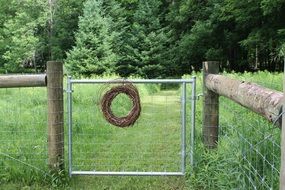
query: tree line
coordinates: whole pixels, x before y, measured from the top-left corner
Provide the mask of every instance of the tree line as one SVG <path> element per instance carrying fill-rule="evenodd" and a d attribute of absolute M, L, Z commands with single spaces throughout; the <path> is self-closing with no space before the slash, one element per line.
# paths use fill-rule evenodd
<path fill-rule="evenodd" d="M 224 70 L 247 71 L 263 70 L 278 71 L 283 69 L 283 60 L 285 45 L 285 0 L 279 0 L 46 0 L 11 0 L 9 4 L 5 0 L 0 0 L 0 72 L 23 72 L 32 71 L 39 72 L 45 70 L 45 63 L 49 60 L 63 60 L 67 71 L 71 74 L 84 75 L 89 76 L 116 73 L 124 77 L 131 75 L 136 75 L 148 78 L 174 77 L 200 70 L 202 60 L 216 60 L 221 62 Z"/>

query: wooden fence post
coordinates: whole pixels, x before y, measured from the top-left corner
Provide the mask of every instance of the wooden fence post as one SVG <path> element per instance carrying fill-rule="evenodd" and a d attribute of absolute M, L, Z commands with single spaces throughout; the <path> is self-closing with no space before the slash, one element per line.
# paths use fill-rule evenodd
<path fill-rule="evenodd" d="M 63 65 L 61 62 L 49 61 L 47 64 L 47 83 L 48 105 L 48 165 L 51 170 L 59 170 L 63 169 L 64 165 L 64 124 L 63 117 L 64 113 L 63 102 Z"/>
<path fill-rule="evenodd" d="M 285 190 L 285 114 L 283 114 L 282 117 L 282 122 L 281 139 L 281 160 L 280 177 L 280 190 Z M 283 79 L 283 95 L 284 93 L 283 103 L 282 114 L 285 110 L 285 75 L 284 73 Z M 285 73 L 285 58 L 284 60 L 284 71 Z"/>
<path fill-rule="evenodd" d="M 205 80 L 208 74 L 217 74 L 219 71 L 219 62 L 213 61 L 206 61 L 208 62 L 203 62 L 203 92 L 204 96 L 203 107 L 203 141 L 205 146 L 210 149 L 218 147 L 217 146 L 218 139 L 219 121 L 219 95 L 213 92 L 208 89 L 207 88 L 205 84 Z"/>

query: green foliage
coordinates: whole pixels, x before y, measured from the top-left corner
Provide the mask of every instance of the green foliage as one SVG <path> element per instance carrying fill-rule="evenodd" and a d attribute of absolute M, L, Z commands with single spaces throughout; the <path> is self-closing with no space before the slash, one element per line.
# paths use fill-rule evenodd
<path fill-rule="evenodd" d="M 73 74 L 81 74 L 86 75 L 97 74 L 99 75 L 104 73 L 106 74 L 114 72 L 114 65 L 117 59 L 117 56 L 114 52 L 112 47 L 114 40 L 117 36 L 117 32 L 112 30 L 112 26 L 113 22 L 111 17 L 104 9 L 102 0 L 87 0 L 84 5 L 84 11 L 83 15 L 79 20 L 79 30 L 76 35 L 76 46 L 68 53 L 66 61 L 66 66 L 69 71 Z"/>
<path fill-rule="evenodd" d="M 197 69 L 199 68 L 203 60 L 205 60 L 206 54 L 209 48 L 211 48 L 211 44 L 210 40 L 209 40 L 212 34 L 212 27 L 210 22 L 206 21 L 197 21 L 193 26 L 188 34 L 183 35 L 183 37 L 176 43 L 178 44 L 176 50 L 175 49 L 176 61 L 174 62 L 179 62 L 181 65 L 181 71 L 182 73 L 186 71 L 191 72 L 191 70 L 190 66 L 194 67 Z"/>
<path fill-rule="evenodd" d="M 284 1 L 282 0 L 261 0 L 261 8 L 263 12 L 264 15 L 272 14 L 273 12 L 273 14 L 277 12 L 280 12 L 284 6 Z"/>
<path fill-rule="evenodd" d="M 280 56 L 284 58 L 285 56 L 285 43 L 283 43 L 280 48 L 279 53 Z"/>
<path fill-rule="evenodd" d="M 263 142 L 264 137 L 273 138 L 277 144 L 280 139 L 280 129 L 272 129 L 272 125 L 254 113 L 224 98 L 220 99 L 221 130 L 218 149 L 210 151 L 205 149 L 202 143 L 202 100 L 197 101 L 197 109 L 196 116 L 197 120 L 195 155 L 195 168 L 187 168 L 187 175 L 183 177 L 101 177 L 73 176 L 70 180 L 65 170 L 55 173 L 43 172 L 48 170 L 46 163 L 46 149 L 40 147 L 46 147 L 46 111 L 40 112 L 38 110 L 45 110 L 46 104 L 45 90 L 41 88 L 33 89 L 27 89 L 20 90 L 16 89 L 1 89 L 0 94 L 0 107 L 1 113 L 0 121 L 2 128 L 1 138 L 3 142 L 0 148 L 0 189 L 100 189 L 104 187 L 108 189 L 186 189 L 250 189 L 250 185 L 245 174 L 250 175 L 259 189 L 266 189 L 263 183 L 258 183 L 259 176 L 252 171 L 250 165 L 240 158 L 247 152 L 247 159 L 252 162 L 260 174 L 265 175 L 265 183 L 272 182 L 273 187 L 277 188 L 278 182 L 277 172 L 273 171 L 268 163 L 264 162 L 264 158 L 274 164 L 278 169 L 280 148 L 276 150 L 269 138 Z M 93 114 L 95 105 L 100 101 L 100 93 L 104 92 L 104 87 L 97 85 L 75 85 L 73 97 L 75 113 L 74 118 L 77 124 L 74 128 L 74 133 L 79 133 L 85 130 L 89 130 L 91 135 L 83 137 L 77 147 L 83 153 L 75 155 L 84 157 L 92 151 L 82 150 L 83 144 L 94 138 L 94 131 L 103 129 L 95 129 L 90 119 L 95 118 L 97 124 L 105 124 L 102 115 L 96 115 L 91 117 L 83 111 L 89 108 L 88 112 Z M 282 91 L 283 73 L 271 73 L 267 71 L 252 73 L 222 73 L 233 78 L 255 82 L 263 86 Z M 164 94 L 170 93 L 170 99 L 179 95 L 181 89 L 161 90 L 159 85 L 139 85 L 139 92 L 143 100 L 149 101 L 150 97 L 156 96 L 156 104 L 165 104 Z M 166 117 L 160 106 L 149 107 L 153 109 L 158 109 L 158 111 L 146 110 L 149 105 L 143 104 L 143 112 L 153 118 L 159 126 L 169 125 L 169 120 L 163 122 L 160 118 L 173 117 L 172 109 L 179 107 L 175 102 L 169 105 L 171 109 Z M 117 133 L 123 133 L 127 131 L 107 127 L 104 134 L 97 138 L 98 142 L 112 142 L 117 138 L 121 140 Z M 1 153 L 7 152 L 7 147 L 14 147 L 6 154 L 11 154 L 24 161 L 43 169 L 43 171 L 32 168 L 10 159 Z M 129 109 L 125 103 L 125 97 L 119 97 L 115 104 L 120 105 L 115 112 L 120 113 Z M 242 141 L 238 131 L 253 144 L 257 144 L 258 150 L 264 157 L 254 153 L 248 145 L 246 141 Z M 130 142 L 137 138 L 142 141 L 152 142 L 157 139 L 147 139 L 143 136 L 132 135 L 127 137 Z M 202 92 L 202 73 L 192 73 L 197 75 L 197 92 Z M 139 125 L 154 127 L 146 120 L 142 120 Z M 124 151 L 125 146 L 118 149 L 114 149 L 114 153 L 119 154 Z M 15 100 L 22 101 L 22 97 L 27 97 L 20 107 Z M 173 150 L 170 144 L 167 150 L 171 154 Z M 38 125 L 31 127 L 31 120 Z M 137 131 L 141 132 L 142 128 L 132 128 Z M 118 78 L 118 76 L 109 76 L 106 78 Z M 39 155 L 45 156 L 39 160 Z M 102 77 L 92 76 L 93 79 Z M 93 144 L 89 149 L 94 150 Z M 184 76 L 185 79 L 192 76 Z M 95 110 L 95 114 L 101 114 Z M 157 126 L 154 130 L 160 130 Z M 170 137 L 173 133 L 167 133 Z M 137 151 L 136 145 L 133 149 Z M 99 146 L 95 148 L 105 148 Z M 7 145 L 8 140 L 11 144 Z"/>
<path fill-rule="evenodd" d="M 201 126 L 202 122 L 202 108 L 203 100 L 197 101 L 197 106 L 196 119 L 197 123 L 196 127 L 195 166 L 187 178 L 187 182 L 189 189 L 252 189 L 269 189 L 269 186 L 274 189 L 278 189 L 279 177 L 279 173 L 273 169 L 271 164 L 274 163 L 274 167 L 279 168 L 280 160 L 280 149 L 279 145 L 280 141 L 280 130 L 260 116 L 224 97 L 220 97 L 219 104 L 220 109 L 219 141 L 218 148 L 214 150 L 210 150 L 206 149 L 202 142 L 203 138 Z M 244 73 L 228 73 L 224 72 L 223 74 L 236 79 L 258 83 L 263 86 L 274 90 L 282 91 L 283 73 L 271 73 L 267 71 L 262 71 L 255 73 L 248 72 Z M 199 73 L 193 73 L 197 75 L 197 92 L 202 92 L 202 75 Z M 191 78 L 191 76 L 185 76 L 182 78 Z M 255 147 L 256 151 L 251 148 Z M 248 144 L 251 143 L 252 147 Z"/>
<path fill-rule="evenodd" d="M 24 63 L 30 62 L 34 59 L 37 49 L 40 43 L 40 39 L 37 35 L 37 30 L 45 25 L 47 14 L 46 16 L 46 11 L 47 3 L 39 0 L 35 1 L 27 0 L 21 1 L 10 1 L 11 5 L 3 14 L 8 17 L 0 23 L 3 27 L 0 32 L 0 39 L 3 44 L 0 48 L 0 52 L 2 52 L 1 59 L 1 65 L 9 72 L 22 71 Z M 1 1 L 0 3 L 7 8 L 4 4 L 8 4 L 4 1 Z"/>
<path fill-rule="evenodd" d="M 51 16 L 48 1 L 35 0 L 37 1 L 25 0 L 21 1 L 13 0 L 8 3 L 4 0 L 0 0 L 0 72 L 31 72 L 31 68 L 34 72 L 39 70 L 43 71 L 45 68 L 46 61 L 50 60 L 50 53 L 53 52 L 53 58 L 57 60 L 62 60 L 65 56 L 65 51 L 69 50 L 74 43 L 74 32 L 77 28 L 78 17 L 82 11 L 82 0 L 76 1 L 57 0 L 53 10 L 52 9 L 54 20 L 52 37 L 50 37 L 49 21 Z M 51 41 L 52 47 L 49 46 Z"/>
<path fill-rule="evenodd" d="M 218 61 L 222 62 L 223 61 L 222 57 L 223 59 L 223 53 L 222 49 L 215 49 L 211 48 L 209 49 L 208 49 L 205 56 L 206 58 L 206 60 Z"/>
<path fill-rule="evenodd" d="M 46 61 L 51 59 L 66 61 L 67 72 L 78 75 L 82 74 L 87 75 L 109 73 L 116 73 L 124 77 L 132 75 L 138 75 L 145 78 L 152 78 L 175 77 L 194 71 L 198 71 L 201 67 L 201 62 L 209 59 L 221 61 L 224 70 L 244 71 L 249 70 L 260 70 L 281 71 L 283 62 L 280 56 L 280 50 L 285 41 L 284 27 L 285 23 L 285 0 L 258 0 L 254 1 L 240 0 L 211 0 L 207 1 L 187 0 L 99 0 L 55 0 L 51 11 L 47 1 L 35 1 L 27 0 L 21 1 L 13 0 L 8 4 L 5 0 L 0 0 L 0 72 L 26 72 L 32 69 L 44 71 Z M 50 25 L 51 15 L 53 19 L 52 28 Z"/>
<path fill-rule="evenodd" d="M 160 13 L 160 9 L 161 2 L 156 0 L 152 0 L 148 1 L 139 1 L 135 12 L 130 23 L 130 27 L 123 32 L 123 38 L 126 39 L 125 43 L 122 43 L 124 47 L 121 51 L 121 58 L 117 64 L 118 68 L 117 71 L 123 76 L 127 76 L 131 74 L 136 74 L 142 76 L 146 78 L 154 78 L 161 77 L 163 73 L 167 66 L 163 64 L 162 59 L 162 55 L 164 48 L 168 41 L 167 36 L 165 29 L 161 26 L 161 22 L 159 18 Z"/>
<path fill-rule="evenodd" d="M 62 60 L 66 58 L 66 52 L 70 50 L 75 43 L 75 37 L 74 33 L 78 30 L 78 22 L 79 18 L 83 13 L 83 2 L 85 2 L 85 0 L 58 0 L 54 1 L 56 2 L 54 13 L 54 21 L 52 41 L 52 48 L 53 56 L 55 60 Z M 46 43 L 48 43 L 48 38 L 47 34 L 42 34 L 45 39 Z"/>

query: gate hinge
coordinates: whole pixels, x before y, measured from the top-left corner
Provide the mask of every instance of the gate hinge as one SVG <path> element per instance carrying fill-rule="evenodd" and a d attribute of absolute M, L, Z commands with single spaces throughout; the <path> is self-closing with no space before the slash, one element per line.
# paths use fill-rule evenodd
<path fill-rule="evenodd" d="M 202 94 L 199 94 L 193 97 L 195 98 L 192 99 L 196 100 L 200 100 L 200 97 L 203 97 L 205 95 L 201 93 Z"/>
<path fill-rule="evenodd" d="M 75 90 L 70 90 L 72 91 L 65 89 L 63 89 L 63 92 L 68 93 L 73 93 L 74 91 Z"/>

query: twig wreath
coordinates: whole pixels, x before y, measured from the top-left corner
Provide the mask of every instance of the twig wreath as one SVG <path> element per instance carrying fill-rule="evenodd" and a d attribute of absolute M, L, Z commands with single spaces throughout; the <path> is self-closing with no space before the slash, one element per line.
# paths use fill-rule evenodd
<path fill-rule="evenodd" d="M 141 110 L 140 99 L 139 93 L 136 87 L 130 83 L 125 83 L 127 84 L 124 84 L 113 87 L 104 94 L 101 100 L 101 109 L 104 116 L 106 120 L 110 123 L 114 125 L 122 128 L 132 126 L 136 121 L 139 118 Z M 131 110 L 130 111 L 126 116 L 120 117 L 116 116 L 113 112 L 111 108 L 112 102 L 116 97 L 118 95 L 122 93 L 125 94 L 131 99 L 133 105 Z"/>

